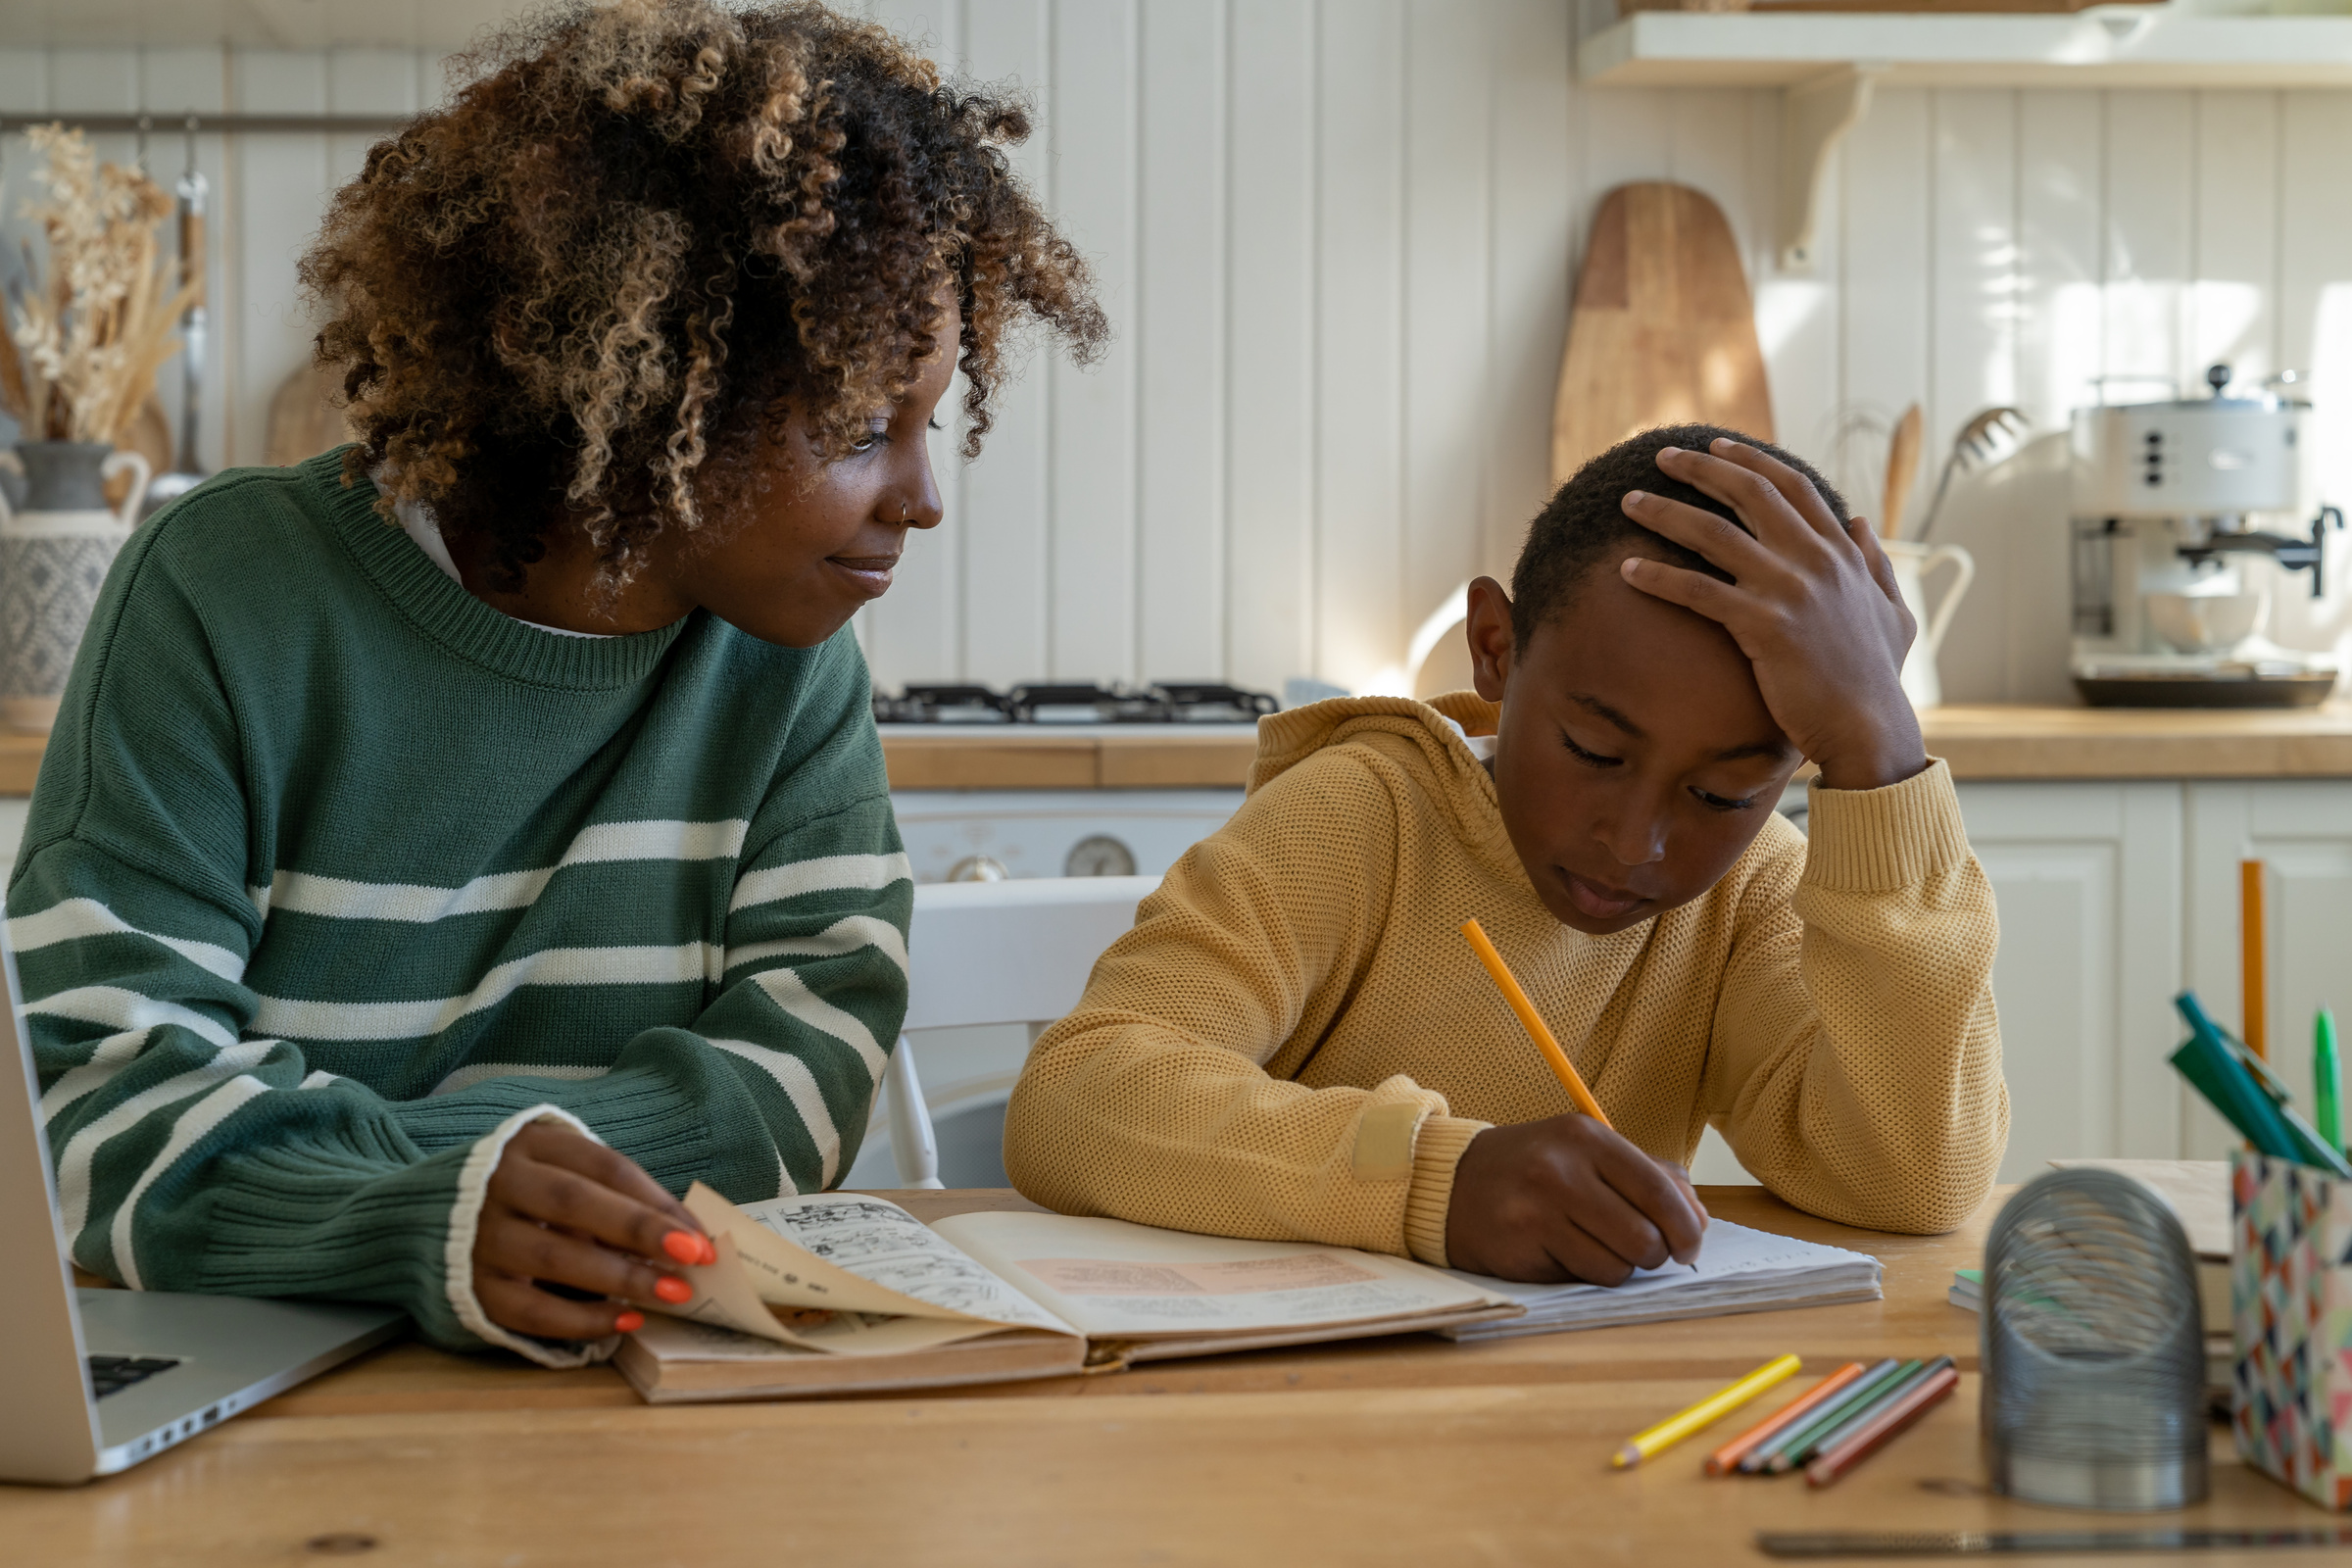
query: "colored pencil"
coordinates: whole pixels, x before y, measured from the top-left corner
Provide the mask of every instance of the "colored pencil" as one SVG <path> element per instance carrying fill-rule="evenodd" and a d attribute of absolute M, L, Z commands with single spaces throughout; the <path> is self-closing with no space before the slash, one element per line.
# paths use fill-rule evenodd
<path fill-rule="evenodd" d="M 1944 1356 L 1923 1364 L 1915 1364 L 1914 1369 L 1884 1386 L 1874 1397 L 1851 1411 L 1845 1419 L 1831 1429 L 1816 1436 L 1799 1451 L 1793 1447 L 1784 1451 L 1784 1457 L 1790 1461 L 1789 1468 L 1800 1468 L 1822 1454 L 1841 1446 L 1876 1419 L 1882 1412 L 1904 1399 L 1911 1392 L 1952 1364 L 1952 1357 Z"/>
<path fill-rule="evenodd" d="M 1838 1447 L 1823 1452 L 1806 1468 L 1808 1486 L 1818 1488 L 1829 1486 L 1953 1392 L 1959 1380 L 1956 1368 L 1946 1364 L 1930 1379 L 1913 1387 L 1901 1399 L 1882 1409 L 1872 1422 Z"/>
<path fill-rule="evenodd" d="M 1631 1468 L 1765 1393 L 1801 1369 L 1801 1358 L 1786 1353 L 1706 1398 L 1636 1435 L 1618 1449 L 1611 1461 L 1616 1468 Z"/>
<path fill-rule="evenodd" d="M 1506 1001 L 1543 1054 L 1574 1103 L 1583 1112 L 1609 1128 L 1611 1123 L 1477 920 L 1473 918 L 1465 921 L 1460 928 Z"/>
<path fill-rule="evenodd" d="M 2241 883 L 2241 975 L 2243 1026 L 2239 1035 L 2247 1048 L 2256 1057 L 2268 1060 L 2264 861 L 2244 858 L 2240 863 Z"/>
<path fill-rule="evenodd" d="M 1811 1456 L 1821 1437 L 1838 1428 L 1856 1414 L 1877 1404 L 1886 1392 L 1911 1377 L 1923 1364 L 1915 1358 L 1897 1363 L 1887 1374 L 1870 1382 L 1867 1388 L 1857 1386 L 1851 1398 L 1790 1435 L 1759 1467 L 1766 1473 L 1777 1474 L 1793 1469 Z"/>
<path fill-rule="evenodd" d="M 1771 1458 L 1788 1444 L 1825 1420 L 1834 1420 L 1838 1411 L 1853 1407 L 1853 1401 L 1862 1398 L 1898 1371 L 1900 1364 L 1892 1358 L 1885 1358 L 1869 1367 L 1856 1379 L 1805 1416 L 1760 1443 L 1737 1462 L 1741 1473 L 1752 1474 L 1762 1471 Z"/>
<path fill-rule="evenodd" d="M 2340 1151 L 2343 1147 L 2341 1116 L 2341 1074 L 2335 1027 L 2331 1009 L 2322 1006 L 2315 1017 L 2314 1069 L 2314 1119 L 2318 1134 L 2330 1148 Z"/>
<path fill-rule="evenodd" d="M 1861 1376 L 1865 1369 L 1863 1363 L 1849 1362 L 1785 1407 L 1747 1430 L 1710 1454 L 1703 1464 L 1704 1473 L 1712 1476 L 1724 1474 L 1736 1468 L 1739 1460 L 1752 1448 L 1802 1417 Z"/>

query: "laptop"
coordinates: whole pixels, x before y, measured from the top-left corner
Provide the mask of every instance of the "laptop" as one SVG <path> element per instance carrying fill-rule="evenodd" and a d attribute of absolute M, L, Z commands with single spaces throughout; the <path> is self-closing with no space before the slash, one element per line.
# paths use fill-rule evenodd
<path fill-rule="evenodd" d="M 0 1258 L 10 1259 L 9 1326 L 0 1347 L 0 1481 L 71 1484 L 121 1471 L 398 1335 L 408 1323 L 405 1314 L 388 1308 L 75 1287 L 61 1231 L 31 1053 L 20 1024 L 21 997 L 14 960 L 0 927 L 0 974 L 5 977 L 7 1049 L 0 1064 Z"/>

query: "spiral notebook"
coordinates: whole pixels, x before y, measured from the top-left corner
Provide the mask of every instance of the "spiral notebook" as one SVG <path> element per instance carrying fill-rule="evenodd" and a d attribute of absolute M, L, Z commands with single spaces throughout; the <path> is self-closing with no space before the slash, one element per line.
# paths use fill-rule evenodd
<path fill-rule="evenodd" d="M 1619 1287 L 1522 1284 L 1458 1272 L 1456 1278 L 1524 1306 L 1524 1315 L 1446 1327 L 1436 1331 L 1461 1343 L 1525 1335 L 1871 1300 L 1882 1298 L 1882 1266 L 1878 1258 L 1846 1250 L 1767 1233 L 1720 1219 L 1709 1220 L 1695 1267 L 1676 1264 L 1639 1272 Z"/>

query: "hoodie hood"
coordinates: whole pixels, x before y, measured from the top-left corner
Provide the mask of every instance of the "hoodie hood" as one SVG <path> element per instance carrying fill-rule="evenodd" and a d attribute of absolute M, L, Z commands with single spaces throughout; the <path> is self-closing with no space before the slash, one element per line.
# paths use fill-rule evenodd
<path fill-rule="evenodd" d="M 1424 701 L 1394 697 L 1335 698 L 1266 716 L 1258 723 L 1258 750 L 1246 784 L 1250 795 L 1314 753 L 1374 735 L 1392 735 L 1419 747 L 1442 774 L 1475 775 L 1493 796 L 1491 775 L 1463 739 L 1465 735 L 1493 736 L 1498 721 L 1499 707 L 1465 689 Z"/>

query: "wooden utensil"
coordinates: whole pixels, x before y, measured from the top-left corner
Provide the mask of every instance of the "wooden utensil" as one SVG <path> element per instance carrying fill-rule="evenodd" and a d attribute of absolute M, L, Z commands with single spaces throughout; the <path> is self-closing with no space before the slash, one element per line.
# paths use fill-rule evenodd
<path fill-rule="evenodd" d="M 338 390 L 335 374 L 305 362 L 290 372 L 271 396 L 263 461 L 271 466 L 296 464 L 354 438 L 341 411 L 329 399 Z"/>
<path fill-rule="evenodd" d="M 1668 181 L 1621 185 L 1603 197 L 1576 288 L 1555 409 L 1552 457 L 1552 483 L 1562 483 L 1586 462 L 1637 431 L 1668 423 L 1704 420 L 1770 441 L 1775 432 L 1752 303 L 1737 244 L 1722 211 L 1702 192 Z"/>
<path fill-rule="evenodd" d="M 1923 431 L 1922 409 L 1914 402 L 1906 410 L 1894 427 L 1890 441 L 1879 530 L 1883 539 L 1892 540 L 1900 537 L 1900 525 L 1917 476 Z"/>

